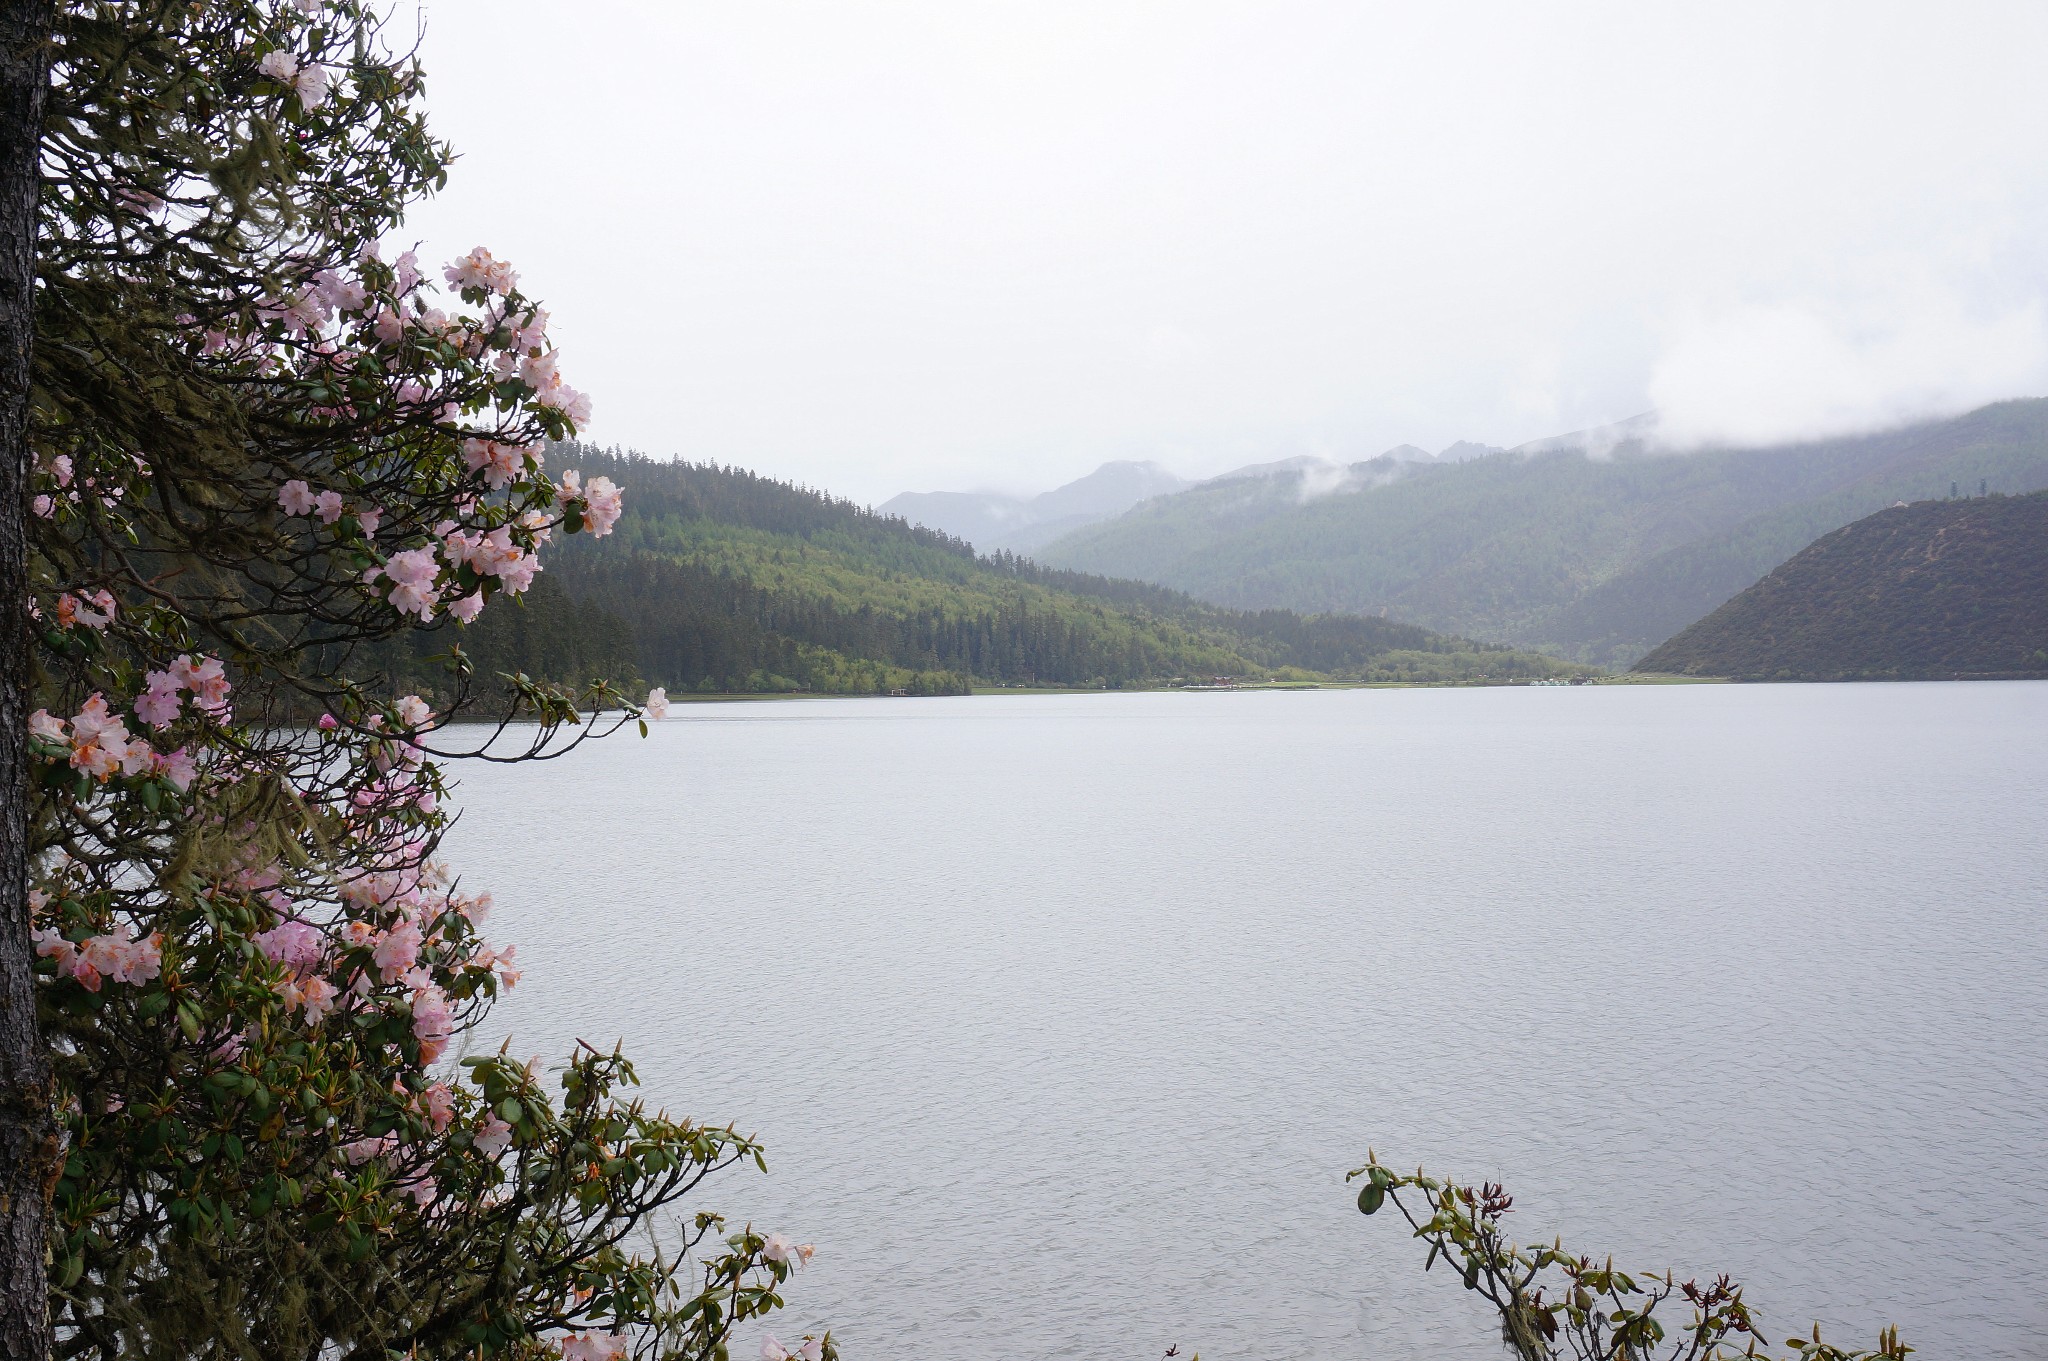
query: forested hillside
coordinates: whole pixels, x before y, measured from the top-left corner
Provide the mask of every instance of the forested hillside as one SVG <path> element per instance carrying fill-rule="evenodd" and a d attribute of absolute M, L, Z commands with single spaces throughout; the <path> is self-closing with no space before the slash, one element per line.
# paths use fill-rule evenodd
<path fill-rule="evenodd" d="M 1197 601 L 1164 587 L 1043 567 L 1006 553 L 981 557 L 960 540 L 741 469 L 655 461 L 638 455 L 568 446 L 549 451 L 549 464 L 611 477 L 627 488 L 625 513 L 605 540 L 573 536 L 557 544 L 522 609 L 493 610 L 476 627 L 425 634 L 382 663 L 399 674 L 421 670 L 416 661 L 458 641 L 483 674 L 523 670 L 539 678 L 576 682 L 598 676 L 705 692 L 934 693 L 963 691 L 973 685 L 1125 686 L 1184 678 L 1297 676 L 1390 681 L 1459 681 L 1555 675 L 1572 669 L 1545 658 L 1441 635 L 1392 620 L 1269 610 L 1241 612 Z"/>
<path fill-rule="evenodd" d="M 1147 502 L 1121 518 L 1068 535 L 1042 549 L 1044 559 L 1072 568 L 1157 581 L 1230 606 L 1391 614 L 1436 629 L 1609 664 L 1626 664 L 1722 603 L 1819 536 L 1897 500 L 1946 496 L 1952 487 L 2022 493 L 2048 487 L 2048 400 L 2005 402 L 1962 417 L 1878 434 L 1775 448 L 1658 454 L 1629 443 L 1598 459 L 1573 450 L 1502 453 L 1448 466 L 1401 464 L 1385 459 L 1355 466 L 1348 489 L 1313 497 L 1299 476 L 1232 480 Z"/>
<path fill-rule="evenodd" d="M 2048 494 L 1921 502 L 1884 510 L 1826 535 L 1712 613 L 1642 659 L 1637 671 L 1761 679 L 1821 680 L 1970 678 L 2048 675 Z"/>

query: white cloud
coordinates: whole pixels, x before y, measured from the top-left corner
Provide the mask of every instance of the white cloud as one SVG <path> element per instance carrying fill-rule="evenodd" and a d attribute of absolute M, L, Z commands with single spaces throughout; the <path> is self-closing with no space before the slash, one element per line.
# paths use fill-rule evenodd
<path fill-rule="evenodd" d="M 1472 440 L 1503 446 L 1628 417 L 1662 400 L 1695 429 L 1756 438 L 2043 390 L 2028 325 L 2048 300 L 2048 80 L 2048 4 L 1982 0 L 1935 8 L 1905 0 L 1727 0 L 1712 6 L 1489 0 L 1370 6 L 1344 0 L 1070 0 L 964 5 L 951 0 L 600 1 L 559 22 L 559 0 L 423 0 L 432 126 L 461 152 L 447 187 L 408 223 L 438 260 L 487 244 L 550 306 L 570 378 L 596 400 L 595 439 L 733 462 L 877 501 L 907 487 L 1053 486 L 1111 457 L 1156 457 L 1189 476 L 1308 451 L 1319 438 L 1349 451 Z"/>
<path fill-rule="evenodd" d="M 1649 398 L 1659 415 L 1659 441 L 1676 449 L 1709 445 L 1757 445 L 1862 432 L 1921 418 L 1953 414 L 2002 398 L 2048 391 L 2048 332 L 2039 300 L 2028 300 L 1988 314 L 1974 312 L 1952 294 L 1926 283 L 1848 305 L 1823 299 L 1752 304 L 1711 311 L 1690 308 L 1678 323 L 1649 380 Z"/>

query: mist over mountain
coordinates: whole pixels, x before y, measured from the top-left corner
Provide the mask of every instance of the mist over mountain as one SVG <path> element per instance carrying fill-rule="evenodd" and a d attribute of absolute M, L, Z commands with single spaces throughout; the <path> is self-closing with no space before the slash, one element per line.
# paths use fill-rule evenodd
<path fill-rule="evenodd" d="M 1897 501 L 1945 496 L 1956 487 L 2014 493 L 2048 488 L 2048 399 L 2002 402 L 1962 416 L 1863 435 L 1769 447 L 1702 449 L 1680 454 L 1658 447 L 1654 415 L 1457 461 L 1407 462 L 1391 455 L 1344 467 L 1294 459 L 1199 484 L 1046 543 L 1036 554 L 1049 565 L 1154 581 L 1233 607 L 1386 614 L 1434 629 L 1624 666 L 1719 606 L 1823 534 Z"/>
<path fill-rule="evenodd" d="M 1072 482 L 1030 498 L 991 492 L 910 492 L 898 494 L 877 507 L 878 512 L 963 539 L 985 552 L 1005 551 L 1029 554 L 1073 531 L 1116 518 L 1149 499 L 1197 487 L 1244 480 L 1295 479 L 1309 496 L 1361 489 L 1366 482 L 1385 475 L 1385 465 L 1454 463 L 1502 452 L 1498 447 L 1460 441 L 1435 454 L 1411 444 L 1400 445 L 1370 461 L 1348 464 L 1317 455 L 1300 455 L 1236 468 L 1206 479 L 1186 480 L 1155 462 L 1113 461 Z"/>
<path fill-rule="evenodd" d="M 1180 490 L 1187 482 L 1153 462 L 1113 461 L 1074 481 L 1031 498 L 976 492 L 901 493 L 877 508 L 879 512 L 966 540 L 983 552 L 1029 552 L 1064 533 L 1119 515 L 1148 498 Z"/>

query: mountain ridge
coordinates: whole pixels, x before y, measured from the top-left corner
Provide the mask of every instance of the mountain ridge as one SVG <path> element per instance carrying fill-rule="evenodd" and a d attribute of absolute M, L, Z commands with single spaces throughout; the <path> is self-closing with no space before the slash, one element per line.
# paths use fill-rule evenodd
<path fill-rule="evenodd" d="M 1556 446 L 1495 453 L 1453 464 L 1364 463 L 1378 474 L 1317 488 L 1302 474 L 1198 486 L 1147 502 L 1117 518 L 1067 534 L 1038 550 L 1044 561 L 1078 570 L 1155 581 L 1231 607 L 1392 614 L 1443 632 L 1547 651 L 1601 665 L 1628 665 L 1768 572 L 1814 539 L 1890 503 L 1945 494 L 1951 483 L 2017 493 L 2048 488 L 2048 399 L 2021 399 L 1890 431 L 1766 448 L 1653 453 L 1646 440 L 1586 439 L 1604 452 Z"/>
<path fill-rule="evenodd" d="M 550 547 L 546 570 L 526 595 L 461 630 L 426 630 L 387 650 L 386 672 L 432 685 L 429 656 L 458 641 L 482 676 L 522 671 L 549 681 L 583 682 L 600 676 L 702 692 L 962 693 L 974 685 L 1116 687 L 1201 678 L 1461 682 L 1561 676 L 1577 669 L 1548 658 L 1446 636 L 1390 619 L 1230 610 L 1152 584 L 1108 579 L 1044 566 L 1009 553 L 978 554 L 963 540 L 824 494 L 736 468 L 655 460 L 621 451 L 566 444 L 549 449 L 548 462 L 611 477 L 626 488 L 625 511 L 605 540 L 571 534 Z"/>

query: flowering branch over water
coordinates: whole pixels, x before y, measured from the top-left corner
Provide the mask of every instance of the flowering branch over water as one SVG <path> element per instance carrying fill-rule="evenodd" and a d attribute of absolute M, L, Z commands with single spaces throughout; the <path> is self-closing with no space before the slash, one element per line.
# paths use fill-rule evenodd
<path fill-rule="evenodd" d="M 1723 1274 L 1709 1282 L 1677 1281 L 1671 1273 L 1630 1273 L 1563 1249 L 1561 1242 L 1527 1249 L 1508 1238 L 1502 1221 L 1513 1210 L 1513 1199 L 1496 1183 L 1476 1187 L 1391 1171 L 1369 1151 L 1368 1164 L 1349 1173 L 1346 1181 L 1364 1178 L 1357 1206 L 1368 1217 L 1391 1203 L 1418 1237 L 1429 1244 L 1425 1272 L 1443 1260 L 1467 1288 L 1486 1298 L 1500 1316 L 1503 1343 L 1522 1361 L 1717 1361 L 1766 1357 L 1759 1324 L 1742 1297 L 1742 1287 Z M 1895 1328 L 1883 1329 L 1875 1351 L 1846 1351 L 1823 1341 L 1817 1324 L 1810 1338 L 1788 1338 L 1786 1356 L 1801 1361 L 1901 1361 L 1914 1350 L 1900 1341 Z M 1688 1315 L 1682 1324 L 1671 1316 L 1682 1308 Z"/>

